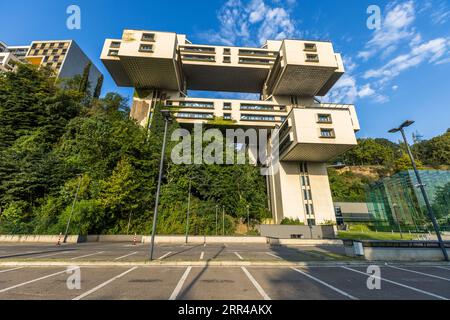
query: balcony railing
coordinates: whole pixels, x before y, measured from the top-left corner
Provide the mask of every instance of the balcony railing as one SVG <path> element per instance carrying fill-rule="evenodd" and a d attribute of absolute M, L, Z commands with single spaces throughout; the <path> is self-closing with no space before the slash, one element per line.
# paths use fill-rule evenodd
<path fill-rule="evenodd" d="M 214 62 L 216 61 L 215 56 L 201 55 L 191 55 L 183 54 L 182 57 L 183 60 L 195 61 L 210 62 Z"/>

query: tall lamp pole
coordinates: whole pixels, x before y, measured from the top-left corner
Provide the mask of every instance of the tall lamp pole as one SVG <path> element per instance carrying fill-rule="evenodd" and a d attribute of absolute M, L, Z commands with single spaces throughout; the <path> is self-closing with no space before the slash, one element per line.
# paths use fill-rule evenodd
<path fill-rule="evenodd" d="M 163 116 L 165 121 L 164 136 L 162 149 L 161 156 L 158 181 L 154 212 L 152 231 L 151 240 L 151 245 L 150 260 L 153 261 L 154 246 L 156 230 L 157 225 L 158 211 L 159 202 L 161 186 L 163 171 L 164 166 L 165 152 L 167 140 L 167 136 L 168 126 L 171 119 L 171 115 L 169 111 L 163 111 L 162 109 L 161 113 Z"/>
<path fill-rule="evenodd" d="M 414 157 L 412 153 L 405 133 L 404 128 L 409 127 L 416 122 L 409 120 L 403 123 L 400 127 L 396 128 L 390 130 L 389 133 L 394 133 L 401 132 L 404 142 L 414 170 L 418 183 L 418 185 L 421 191 L 427 208 L 428 214 L 430 218 L 437 236 L 440 247 L 444 256 L 445 261 L 449 261 L 448 253 L 445 247 L 445 243 L 443 241 L 438 224 L 426 192 L 425 187 L 423 183 L 416 165 Z"/>
<path fill-rule="evenodd" d="M 250 207 L 251 206 L 247 205 L 247 230 L 248 228 L 247 233 L 249 233 L 250 229 Z"/>
<path fill-rule="evenodd" d="M 80 175 L 79 183 L 77 189 L 72 206 L 71 211 L 66 227 L 63 243 L 67 243 L 68 233 L 70 225 L 74 210 L 75 203 L 76 203 L 81 185 L 82 180 L 82 176 Z"/>
<path fill-rule="evenodd" d="M 220 206 L 216 205 L 216 236 L 218 236 L 218 213 L 219 207 Z"/>
<path fill-rule="evenodd" d="M 185 243 L 188 244 L 189 230 L 189 226 L 190 212 L 191 196 L 192 178 L 189 178 L 189 187 L 188 204 L 187 215 L 186 226 Z"/>

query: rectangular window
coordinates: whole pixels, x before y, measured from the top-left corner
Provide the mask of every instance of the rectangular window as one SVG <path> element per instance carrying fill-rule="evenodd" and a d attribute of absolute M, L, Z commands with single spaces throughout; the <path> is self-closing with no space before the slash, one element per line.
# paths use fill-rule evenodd
<path fill-rule="evenodd" d="M 272 62 L 272 60 L 265 59 L 249 58 L 239 58 L 239 63 L 244 64 L 271 64 Z"/>
<path fill-rule="evenodd" d="M 179 105 L 183 107 L 198 108 L 204 108 L 213 109 L 214 107 L 214 103 L 210 102 L 190 102 L 187 101 L 179 103 L 181 104 Z"/>
<path fill-rule="evenodd" d="M 334 129 L 325 129 L 323 128 L 320 130 L 321 134 L 321 138 L 335 138 L 335 134 Z"/>
<path fill-rule="evenodd" d="M 241 110 L 254 110 L 261 111 L 259 110 L 268 111 L 273 111 L 274 109 L 274 107 L 269 105 L 263 105 L 245 104 L 241 104 Z"/>
<path fill-rule="evenodd" d="M 230 55 L 231 53 L 231 49 L 229 48 L 224 48 L 224 53 L 222 54 L 226 55 Z"/>
<path fill-rule="evenodd" d="M 142 37 L 141 41 L 154 42 L 155 40 L 155 34 L 153 33 L 144 33 L 142 36 Z"/>
<path fill-rule="evenodd" d="M 214 115 L 209 113 L 196 113 L 186 112 L 182 112 L 177 114 L 177 118 L 194 119 L 214 119 Z"/>
<path fill-rule="evenodd" d="M 273 116 L 254 115 L 253 115 L 241 115 L 241 120 L 244 121 L 275 121 L 275 117 Z"/>
<path fill-rule="evenodd" d="M 212 62 L 215 62 L 215 56 L 201 55 L 196 55 L 186 54 L 181 57 L 185 60 L 198 61 Z"/>
<path fill-rule="evenodd" d="M 109 56 L 118 56 L 119 51 L 117 50 L 109 50 L 108 55 Z"/>
<path fill-rule="evenodd" d="M 150 53 L 153 52 L 153 46 L 151 45 L 145 44 L 141 44 L 139 49 L 139 53 L 140 52 Z"/>
<path fill-rule="evenodd" d="M 332 123 L 332 119 L 331 114 L 319 114 L 318 117 L 318 123 L 326 123 L 330 124 Z"/>
<path fill-rule="evenodd" d="M 112 42 L 110 46 L 112 48 L 120 48 L 121 44 L 121 42 Z"/>
<path fill-rule="evenodd" d="M 306 61 L 309 62 L 319 62 L 319 56 L 316 54 L 307 54 L 306 57 Z"/>
<path fill-rule="evenodd" d="M 224 114 L 224 120 L 232 120 L 232 115 L 230 114 Z"/>
<path fill-rule="evenodd" d="M 231 57 L 229 56 L 224 56 L 223 61 L 225 63 L 231 63 Z"/>
<path fill-rule="evenodd" d="M 231 103 L 227 103 L 225 102 L 223 106 L 223 109 L 226 110 L 230 110 L 232 109 L 232 105 Z"/>
<path fill-rule="evenodd" d="M 317 47 L 315 43 L 305 43 L 304 51 L 315 52 L 317 51 Z"/>
<path fill-rule="evenodd" d="M 181 50 L 186 51 L 192 52 L 205 53 L 215 53 L 215 48 L 213 47 L 197 47 L 191 46 L 193 47 L 182 47 Z"/>

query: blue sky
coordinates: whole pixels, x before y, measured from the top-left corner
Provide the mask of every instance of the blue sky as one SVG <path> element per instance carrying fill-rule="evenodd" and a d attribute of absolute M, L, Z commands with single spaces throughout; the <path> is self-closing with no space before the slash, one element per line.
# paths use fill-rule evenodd
<path fill-rule="evenodd" d="M 31 40 L 48 39 L 74 39 L 106 76 L 104 91 L 116 91 L 128 96 L 132 95 L 132 89 L 117 88 L 99 59 L 104 38 L 120 38 L 123 28 L 130 28 L 169 31 L 187 34 L 189 39 L 195 43 L 258 45 L 266 38 L 298 38 L 332 40 L 336 50 L 344 56 L 347 72 L 329 95 L 321 100 L 329 102 L 356 103 L 362 129 L 358 137 L 384 137 L 397 140 L 385 132 L 408 118 L 417 120 L 413 130 L 417 130 L 427 139 L 446 131 L 450 124 L 450 0 L 405 0 L 401 1 L 331 0 L 240 0 L 143 1 L 131 0 L 126 1 L 48 0 L 39 1 L 23 0 L 19 1 L 1 1 L 0 6 L 0 39 L 11 45 L 28 44 Z M 67 30 L 66 25 L 66 8 L 72 4 L 81 7 L 82 30 Z M 381 29 L 371 31 L 366 24 L 369 15 L 366 9 L 373 4 L 379 5 L 382 14 Z"/>

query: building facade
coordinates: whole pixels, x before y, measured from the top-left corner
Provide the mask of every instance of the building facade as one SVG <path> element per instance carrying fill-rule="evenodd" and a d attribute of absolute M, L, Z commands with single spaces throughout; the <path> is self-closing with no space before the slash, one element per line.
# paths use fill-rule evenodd
<path fill-rule="evenodd" d="M 11 71 L 15 68 L 13 62 L 17 62 L 30 63 L 39 67 L 47 67 L 54 71 L 56 79 L 66 79 L 71 78 L 77 75 L 82 75 L 86 66 L 91 63 L 89 79 L 90 89 L 93 90 L 97 84 L 98 80 L 102 74 L 77 44 L 74 40 L 46 40 L 44 41 L 34 41 L 28 46 L 9 46 L 0 41 L 0 65 L 1 71 Z"/>
<path fill-rule="evenodd" d="M 398 227 L 399 225 L 412 230 L 431 230 L 432 228 L 422 193 L 418 187 L 418 183 L 414 171 L 404 171 L 373 184 L 367 189 L 367 200 L 370 213 L 378 226 L 391 226 Z M 450 171 L 446 170 L 420 170 L 420 174 L 435 215 L 441 228 L 448 230 L 450 229 Z"/>
<path fill-rule="evenodd" d="M 236 128 L 273 129 L 267 145 L 268 162 L 262 163 L 271 173 L 266 179 L 274 222 L 279 224 L 284 218 L 298 219 L 306 224 L 322 224 L 336 221 L 327 172 L 327 162 L 357 144 L 355 133 L 360 129 L 354 105 L 322 103 L 315 97 L 325 96 L 345 71 L 340 54 L 334 52 L 332 43 L 320 41 L 286 40 L 269 40 L 260 48 L 203 45 L 191 43 L 184 34 L 137 30 L 125 30 L 121 39 L 106 39 L 101 59 L 118 86 L 134 87 L 136 93 L 133 101 L 132 116 L 143 126 L 150 127 L 155 107 L 160 104 L 173 111 L 173 115 L 180 125 L 188 128 L 197 123 L 213 124 L 219 119 L 221 126 Z M 256 93 L 261 97 L 257 100 L 248 100 L 196 98 L 188 96 L 189 90 L 195 90 L 243 93 Z M 273 155 L 278 149 L 280 154 Z"/>

